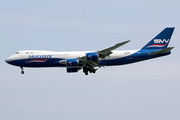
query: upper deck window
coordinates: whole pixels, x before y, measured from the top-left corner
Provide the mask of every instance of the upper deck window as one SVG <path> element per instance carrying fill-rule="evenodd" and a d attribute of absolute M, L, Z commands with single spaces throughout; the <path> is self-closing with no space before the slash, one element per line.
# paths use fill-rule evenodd
<path fill-rule="evenodd" d="M 14 53 L 17 54 L 19 54 L 19 52 Z"/>

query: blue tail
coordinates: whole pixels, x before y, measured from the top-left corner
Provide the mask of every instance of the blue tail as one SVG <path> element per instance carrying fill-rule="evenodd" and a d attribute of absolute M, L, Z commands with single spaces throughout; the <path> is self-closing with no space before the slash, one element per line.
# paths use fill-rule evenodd
<path fill-rule="evenodd" d="M 147 50 L 152 49 L 163 49 L 167 48 L 167 47 L 169 43 L 173 32 L 175 28 L 174 27 L 170 28 L 166 28 L 154 38 L 147 44 L 141 49 L 149 49 Z"/>

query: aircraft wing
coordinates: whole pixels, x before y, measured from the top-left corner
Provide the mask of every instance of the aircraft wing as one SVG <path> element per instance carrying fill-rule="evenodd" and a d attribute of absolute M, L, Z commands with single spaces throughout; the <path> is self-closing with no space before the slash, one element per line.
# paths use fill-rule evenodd
<path fill-rule="evenodd" d="M 129 42 L 130 40 L 126 41 L 125 41 L 117 44 L 108 48 L 95 52 L 93 53 L 97 53 L 100 59 L 101 58 L 103 59 L 113 53 L 112 50 L 113 50 Z M 81 56 L 83 57 L 79 57 L 78 60 L 82 62 L 81 63 L 85 64 L 89 64 L 90 66 L 95 67 L 96 66 L 97 68 L 99 61 L 99 60 L 94 61 L 92 60 L 88 60 L 87 61 L 86 56 Z"/>
<path fill-rule="evenodd" d="M 117 44 L 108 48 L 101 50 L 97 52 L 100 58 L 105 58 L 105 57 L 110 55 L 111 53 L 112 55 L 112 50 L 113 50 L 131 41 L 129 40 L 127 41 L 125 41 Z"/>

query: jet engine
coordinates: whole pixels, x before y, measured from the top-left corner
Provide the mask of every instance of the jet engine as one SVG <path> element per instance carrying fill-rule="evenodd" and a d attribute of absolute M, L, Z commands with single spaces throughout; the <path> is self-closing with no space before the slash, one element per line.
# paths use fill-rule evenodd
<path fill-rule="evenodd" d="M 66 66 L 70 67 L 71 66 L 78 66 L 79 64 L 79 60 L 75 59 L 67 59 L 66 62 Z"/>
<path fill-rule="evenodd" d="M 86 59 L 89 60 L 98 60 L 99 55 L 97 54 L 99 53 L 86 53 Z"/>
<path fill-rule="evenodd" d="M 79 68 L 77 68 L 67 67 L 67 72 L 70 73 L 74 72 L 78 72 Z"/>

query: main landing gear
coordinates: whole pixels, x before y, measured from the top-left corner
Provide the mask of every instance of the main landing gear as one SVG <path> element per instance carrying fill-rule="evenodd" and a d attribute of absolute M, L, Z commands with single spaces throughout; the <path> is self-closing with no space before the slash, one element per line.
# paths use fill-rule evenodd
<path fill-rule="evenodd" d="M 19 67 L 21 68 L 21 74 L 24 74 L 23 67 Z"/>
<path fill-rule="evenodd" d="M 84 71 L 85 75 L 88 75 L 88 72 L 93 73 L 97 72 L 96 71 L 96 69 L 88 67 L 83 67 L 83 73 Z"/>

